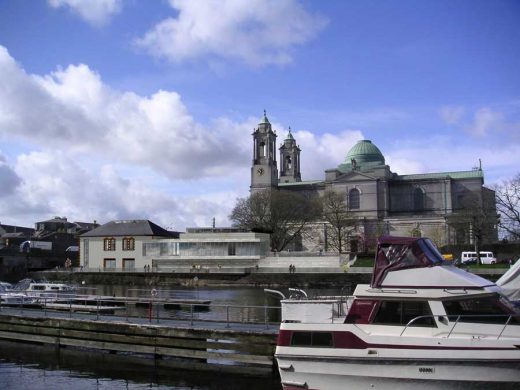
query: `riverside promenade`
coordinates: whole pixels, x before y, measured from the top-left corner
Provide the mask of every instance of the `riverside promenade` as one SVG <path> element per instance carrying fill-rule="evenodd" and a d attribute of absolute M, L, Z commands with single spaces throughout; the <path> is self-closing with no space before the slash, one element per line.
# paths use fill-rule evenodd
<path fill-rule="evenodd" d="M 31 275 L 34 279 L 43 279 L 75 283 L 100 284 L 122 284 L 195 287 L 208 286 L 251 286 L 272 288 L 276 287 L 327 288 L 343 288 L 347 285 L 354 286 L 360 283 L 369 283 L 372 275 L 372 267 L 357 267 L 354 261 L 348 261 L 340 256 L 327 254 L 323 255 L 299 255 L 295 252 L 281 254 L 260 259 L 254 266 L 235 265 L 232 261 L 216 265 L 205 264 L 201 265 L 169 267 L 167 268 L 153 267 L 148 270 L 138 269 L 119 269 L 79 268 L 50 270 L 42 272 L 38 272 Z M 496 281 L 508 268 L 495 268 L 475 269 L 469 268 L 468 271 L 479 275 L 492 281 Z"/>

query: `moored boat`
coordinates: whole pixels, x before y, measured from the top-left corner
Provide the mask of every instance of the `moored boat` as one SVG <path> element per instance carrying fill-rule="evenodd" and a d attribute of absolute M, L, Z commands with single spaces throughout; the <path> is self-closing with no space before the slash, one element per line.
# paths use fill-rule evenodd
<path fill-rule="evenodd" d="M 29 297 L 39 299 L 43 301 L 49 302 L 56 299 L 66 297 L 74 297 L 79 289 L 75 286 L 64 283 L 41 281 L 36 281 L 29 279 L 23 279 L 14 285 L 10 290 L 11 293 L 23 294 Z"/>
<path fill-rule="evenodd" d="M 329 390 L 352 388 L 418 388 L 436 388 L 441 383 L 444 388 L 492 384 L 508 385 L 520 383 L 520 313 L 503 294 L 499 286 L 485 279 L 460 269 L 446 262 L 430 240 L 423 238 L 391 237 L 379 238 L 371 284 L 357 286 L 352 296 L 309 299 L 304 296 L 282 300 L 282 319 L 275 356 L 284 390 L 306 389 Z"/>

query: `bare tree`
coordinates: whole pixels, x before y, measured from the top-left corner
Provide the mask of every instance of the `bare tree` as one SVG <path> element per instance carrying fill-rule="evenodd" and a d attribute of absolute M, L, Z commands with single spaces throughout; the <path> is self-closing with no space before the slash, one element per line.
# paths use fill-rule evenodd
<path fill-rule="evenodd" d="M 320 199 L 322 208 L 323 218 L 328 224 L 328 246 L 337 250 L 340 254 L 344 250 L 349 236 L 357 227 L 358 219 L 348 210 L 345 195 L 331 190 L 327 190 Z"/>
<path fill-rule="evenodd" d="M 467 235 L 474 244 L 474 249 L 477 255 L 478 262 L 481 263 L 480 256 L 480 247 L 484 241 L 493 241 L 497 239 L 496 228 L 498 217 L 496 209 L 495 196 L 495 191 L 483 187 L 481 195 L 477 195 L 474 193 L 469 193 L 465 195 L 459 207 L 449 219 L 449 223 L 457 229 L 464 229 Z"/>
<path fill-rule="evenodd" d="M 520 172 L 513 179 L 505 181 L 495 187 L 497 207 L 500 217 L 499 227 L 503 232 L 505 237 L 514 241 L 520 240 Z"/>
<path fill-rule="evenodd" d="M 247 198 L 238 199 L 237 203 L 229 217 L 235 226 L 254 231 L 270 233 L 271 237 L 271 249 L 278 251 L 282 250 L 297 237 L 298 237 L 304 232 L 305 228 L 318 218 L 320 209 L 319 204 L 316 199 L 298 193 L 287 191 L 269 190 L 265 190 L 254 193 Z"/>

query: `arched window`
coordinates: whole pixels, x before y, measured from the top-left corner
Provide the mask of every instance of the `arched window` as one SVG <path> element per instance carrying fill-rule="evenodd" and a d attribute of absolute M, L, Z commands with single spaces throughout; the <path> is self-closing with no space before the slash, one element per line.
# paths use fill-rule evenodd
<path fill-rule="evenodd" d="M 413 194 L 413 210 L 416 211 L 424 211 L 424 193 L 422 189 L 418 187 L 414 189 Z"/>
<path fill-rule="evenodd" d="M 289 170 L 291 169 L 292 165 L 292 161 L 290 156 L 286 156 L 286 169 Z"/>
<path fill-rule="evenodd" d="M 360 208 L 360 193 L 358 189 L 354 188 L 349 191 L 348 200 L 348 208 L 351 210 L 356 210 Z"/>
<path fill-rule="evenodd" d="M 259 145 L 259 157 L 265 157 L 266 155 L 266 146 L 264 142 L 261 142 Z"/>

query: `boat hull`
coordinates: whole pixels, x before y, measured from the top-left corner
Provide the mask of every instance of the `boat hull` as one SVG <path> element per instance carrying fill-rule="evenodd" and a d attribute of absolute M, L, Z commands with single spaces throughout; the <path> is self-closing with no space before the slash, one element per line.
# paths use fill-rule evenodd
<path fill-rule="evenodd" d="M 282 356 L 278 355 L 277 359 L 283 390 L 306 389 L 323 390 L 376 388 L 381 389 L 417 389 L 420 383 L 421 389 L 444 389 L 477 388 L 487 388 L 494 383 L 497 389 L 517 388 L 520 383 L 520 361 L 442 361 L 420 360 L 360 359 L 301 357 Z"/>

